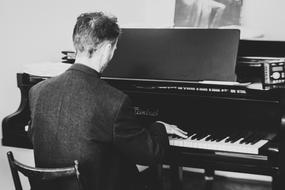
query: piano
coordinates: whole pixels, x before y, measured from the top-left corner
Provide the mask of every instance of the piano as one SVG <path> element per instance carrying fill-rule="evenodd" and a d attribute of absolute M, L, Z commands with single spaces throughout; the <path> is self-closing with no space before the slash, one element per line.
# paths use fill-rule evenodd
<path fill-rule="evenodd" d="M 178 125 L 182 129 L 188 132 L 188 138 L 182 139 L 175 136 L 169 136 L 170 146 L 163 163 L 170 166 L 172 178 L 172 189 L 181 189 L 181 166 L 205 169 L 207 175 L 211 176 L 214 170 L 228 171 L 267 175 L 272 176 L 272 190 L 282 189 L 285 177 L 284 169 L 285 157 L 284 153 L 285 143 L 285 86 L 279 85 L 266 86 L 258 84 L 245 84 L 225 82 L 201 81 L 185 81 L 102 77 L 106 81 L 111 85 L 127 93 L 132 99 L 134 106 L 134 112 L 140 121 L 146 124 L 159 120 Z M 17 73 L 17 83 L 21 93 L 21 102 L 17 111 L 4 118 L 2 122 L 2 145 L 26 148 L 33 148 L 27 136 L 27 126 L 30 119 L 28 101 L 28 90 L 37 83 L 48 78 L 24 73 Z M 158 177 L 164 174 L 158 166 Z"/>

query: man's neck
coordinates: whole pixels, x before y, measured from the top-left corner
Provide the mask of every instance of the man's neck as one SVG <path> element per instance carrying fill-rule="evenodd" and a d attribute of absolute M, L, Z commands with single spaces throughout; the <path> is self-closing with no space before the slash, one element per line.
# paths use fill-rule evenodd
<path fill-rule="evenodd" d="M 101 72 L 101 67 L 99 63 L 99 60 L 97 61 L 93 59 L 89 59 L 88 57 L 84 56 L 76 56 L 75 63 L 77 63 L 82 64 L 91 68 L 95 70 L 99 73 Z"/>

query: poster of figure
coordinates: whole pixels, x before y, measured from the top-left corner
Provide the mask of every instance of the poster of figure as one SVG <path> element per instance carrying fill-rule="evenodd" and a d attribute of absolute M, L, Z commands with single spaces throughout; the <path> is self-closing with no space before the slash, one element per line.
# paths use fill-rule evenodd
<path fill-rule="evenodd" d="M 242 0 L 176 0 L 175 7 L 174 23 L 174 27 L 188 27 L 211 28 L 216 28 L 228 26 L 239 26 L 241 23 L 241 9 L 243 4 Z"/>

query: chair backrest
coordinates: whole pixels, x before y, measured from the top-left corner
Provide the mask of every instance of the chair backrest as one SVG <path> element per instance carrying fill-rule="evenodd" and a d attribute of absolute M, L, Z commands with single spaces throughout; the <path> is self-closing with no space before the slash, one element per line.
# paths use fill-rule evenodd
<path fill-rule="evenodd" d="M 70 178 L 75 180 L 76 178 L 76 189 L 82 189 L 79 179 L 78 162 L 77 160 L 74 161 L 74 165 L 69 167 L 59 168 L 41 168 L 33 167 L 25 165 L 14 159 L 13 153 L 10 150 L 7 154 L 8 159 L 13 179 L 15 187 L 16 190 L 22 190 L 22 187 L 21 182 L 19 176 L 19 172 L 20 172 L 29 179 L 30 184 L 32 189 L 36 189 L 42 184 L 46 184 L 52 181 Z"/>

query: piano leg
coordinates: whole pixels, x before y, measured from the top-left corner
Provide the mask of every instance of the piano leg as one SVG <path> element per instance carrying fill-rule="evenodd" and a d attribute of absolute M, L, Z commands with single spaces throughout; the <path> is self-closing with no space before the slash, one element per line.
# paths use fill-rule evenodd
<path fill-rule="evenodd" d="M 163 173 L 163 166 L 162 164 L 158 164 L 156 165 L 155 165 L 153 169 L 155 182 L 153 183 L 155 183 L 154 187 L 156 187 L 153 189 L 157 190 L 155 189 L 159 190 L 163 190 L 166 189 L 163 176 L 164 176 Z"/>
<path fill-rule="evenodd" d="M 182 190 L 183 180 L 183 169 L 182 167 L 175 164 L 171 164 L 170 167 L 171 186 L 171 190 Z"/>
<path fill-rule="evenodd" d="M 278 171 L 277 173 L 273 174 L 272 177 L 272 185 L 271 183 L 272 187 L 272 190 L 283 190 L 284 188 L 285 183 L 284 180 L 284 176 L 282 177 Z"/>
<path fill-rule="evenodd" d="M 163 166 L 162 164 L 156 164 L 152 165 L 147 169 L 140 173 L 141 177 L 143 180 L 145 184 L 145 189 L 150 190 L 162 190 L 166 189 L 164 181 Z"/>
<path fill-rule="evenodd" d="M 205 190 L 211 190 L 213 185 L 214 177 L 214 169 L 210 168 L 206 168 L 208 169 L 205 169 L 205 177 L 204 175 L 205 183 Z"/>

